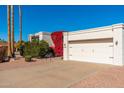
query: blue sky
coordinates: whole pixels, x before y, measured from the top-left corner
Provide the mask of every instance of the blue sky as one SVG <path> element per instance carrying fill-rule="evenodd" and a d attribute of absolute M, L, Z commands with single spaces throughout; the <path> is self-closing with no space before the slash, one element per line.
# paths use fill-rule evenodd
<path fill-rule="evenodd" d="M 51 32 L 63 30 L 66 31 L 73 31 L 91 28 L 109 25 L 117 23 L 124 23 L 124 6 L 90 6 L 92 5 L 86 6 L 87 5 L 77 6 L 73 5 L 73 6 L 53 6 L 55 5 L 50 6 L 42 5 L 38 6 L 38 5 L 31 6 L 23 5 L 22 7 L 23 17 L 23 21 L 22 19 L 23 25 L 23 40 L 28 40 L 28 34 L 32 34 L 41 31 Z M 5 6 L 0 6 L 0 38 L 7 40 L 7 7 Z M 15 6 L 15 38 L 17 42 L 19 39 L 19 25 L 18 10 L 18 6 Z"/>

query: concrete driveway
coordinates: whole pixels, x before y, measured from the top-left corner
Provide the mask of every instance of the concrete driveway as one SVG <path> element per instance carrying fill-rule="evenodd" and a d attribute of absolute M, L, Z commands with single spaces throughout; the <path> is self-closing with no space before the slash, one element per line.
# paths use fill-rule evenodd
<path fill-rule="evenodd" d="M 114 67 L 110 65 L 99 64 L 87 63 L 83 62 L 67 61 L 58 61 L 56 62 L 48 62 L 44 64 L 41 63 L 43 62 L 39 62 L 38 66 L 37 64 L 36 66 L 35 63 L 33 63 L 35 65 L 30 66 L 24 66 L 24 64 L 23 63 L 23 67 L 16 68 L 5 70 L 0 70 L 0 87 L 22 87 L 26 88 L 30 87 L 31 88 L 35 87 L 40 88 L 44 87 L 47 88 L 61 88 L 68 87 L 78 82 L 84 78 L 86 78 L 95 73 L 99 71 L 104 70 L 111 67 Z M 32 64 L 32 63 L 26 63 L 25 61 L 25 64 Z"/>

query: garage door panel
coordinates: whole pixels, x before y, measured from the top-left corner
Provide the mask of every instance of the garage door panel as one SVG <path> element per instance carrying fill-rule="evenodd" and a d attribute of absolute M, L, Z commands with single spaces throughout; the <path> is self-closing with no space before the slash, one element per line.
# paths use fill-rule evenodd
<path fill-rule="evenodd" d="M 78 44 L 69 44 L 69 60 L 85 61 L 100 63 L 103 63 L 112 64 L 113 60 L 113 43 L 111 42 L 107 43 L 93 43 L 83 44 L 85 43 L 81 44 L 82 43 Z"/>

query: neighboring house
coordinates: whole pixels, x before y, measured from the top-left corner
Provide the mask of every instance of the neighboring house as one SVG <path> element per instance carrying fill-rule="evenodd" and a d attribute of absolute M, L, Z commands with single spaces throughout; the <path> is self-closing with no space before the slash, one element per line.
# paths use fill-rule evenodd
<path fill-rule="evenodd" d="M 0 42 L 0 47 L 4 46 L 8 46 L 8 43 L 6 42 Z M 14 46 L 15 48 L 17 43 L 15 41 Z"/>
<path fill-rule="evenodd" d="M 50 45 L 48 46 L 53 46 L 54 45 L 51 38 L 51 33 L 47 32 L 37 32 L 39 33 L 31 34 L 29 36 L 29 41 L 32 41 L 32 39 L 44 40 Z"/>
<path fill-rule="evenodd" d="M 0 42 L 0 47 L 3 46 L 7 46 L 7 43 Z"/>
<path fill-rule="evenodd" d="M 101 63 L 105 64 L 120 65 L 124 65 L 124 24 L 114 24 L 114 25 L 102 27 L 94 28 L 92 29 L 82 30 L 71 32 L 64 32 L 64 54 L 63 56 L 64 60 L 72 60 L 84 62 Z"/>
<path fill-rule="evenodd" d="M 32 41 L 33 39 L 44 40 L 48 42 L 50 47 L 54 50 L 55 56 L 63 56 L 63 31 L 58 31 L 56 32 L 51 33 L 47 32 L 40 32 L 32 35 L 31 33 L 29 36 L 29 41 Z"/>

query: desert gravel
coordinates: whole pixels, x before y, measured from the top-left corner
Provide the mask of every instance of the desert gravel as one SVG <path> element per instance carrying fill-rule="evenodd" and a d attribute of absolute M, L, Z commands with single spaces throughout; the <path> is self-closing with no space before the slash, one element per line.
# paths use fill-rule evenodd
<path fill-rule="evenodd" d="M 107 69 L 103 71 L 98 72 L 94 74 L 93 74 L 86 78 L 81 80 L 81 81 L 76 83 L 76 84 L 71 85 L 70 87 L 75 88 L 124 88 L 124 67 L 121 67 L 117 66 L 119 67 L 114 67 Z"/>

